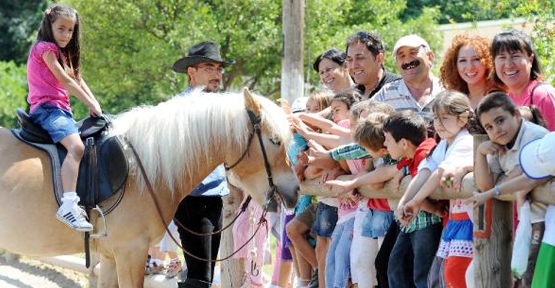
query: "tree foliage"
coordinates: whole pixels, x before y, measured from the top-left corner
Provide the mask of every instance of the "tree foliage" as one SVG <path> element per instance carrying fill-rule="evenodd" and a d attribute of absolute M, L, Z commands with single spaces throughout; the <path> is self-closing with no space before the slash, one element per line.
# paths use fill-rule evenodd
<path fill-rule="evenodd" d="M 224 82 L 226 89 L 239 89 L 243 86 L 248 86 L 261 94 L 279 97 L 282 49 L 282 0 L 238 0 L 234 1 L 214 0 L 94 0 L 68 0 L 70 5 L 76 8 L 81 16 L 82 67 L 83 75 L 106 113 L 117 113 L 136 105 L 157 103 L 183 90 L 187 83 L 186 75 L 173 72 L 171 68 L 173 62 L 186 54 L 189 47 L 200 41 L 213 40 L 220 44 L 223 59 L 234 59 L 238 62 L 225 70 Z M 386 69 L 395 72 L 391 50 L 397 39 L 406 34 L 417 33 L 428 41 L 438 57 L 441 46 L 440 35 L 435 29 L 438 21 L 443 23 L 495 19 L 499 17 L 531 15 L 537 18 L 534 39 L 545 70 L 553 69 L 554 61 L 549 58 L 554 39 L 552 26 L 545 24 L 553 20 L 553 0 L 537 0 L 529 2 L 514 0 L 491 1 L 483 0 L 464 1 L 454 0 L 305 0 L 305 80 L 313 87 L 319 85 L 319 77 L 312 67 L 315 56 L 332 47 L 344 49 L 348 36 L 361 29 L 378 32 L 386 46 Z M 52 0 L 5 0 L 0 3 L 0 28 L 7 32 L 0 35 L 0 58 L 16 61 L 10 68 L 3 63 L 2 82 L 9 80 L 12 86 L 19 82 L 22 89 L 26 89 L 26 83 L 13 80 L 26 75 L 16 64 L 25 63 L 30 45 L 34 39 L 43 11 Z M 88 109 L 71 97 L 76 119 L 84 116 Z M 7 101 L 4 95 L 23 92 L 13 88 L 3 88 L 1 102 Z M 435 67 L 439 67 L 441 59 L 437 59 Z"/>
<path fill-rule="evenodd" d="M 438 18 L 440 24 L 471 22 L 507 18 L 511 17 L 511 11 L 517 7 L 523 0 L 503 0 L 499 1 L 483 0 L 475 0 L 471 1 L 461 0 L 413 0 L 407 2 L 407 9 L 402 14 L 400 18 L 404 20 L 412 19 L 421 15 L 424 8 L 429 7 L 435 7 L 441 11 Z"/>
<path fill-rule="evenodd" d="M 44 0 L 28 0 L 24 1 L 18 0 L 2 0 L 0 3 L 0 30 L 2 35 L 0 37 L 0 61 L 14 61 L 18 64 L 24 64 L 27 59 L 27 55 L 32 42 L 35 40 L 43 12 L 51 1 Z"/>
<path fill-rule="evenodd" d="M 542 66 L 543 73 L 545 77 L 545 81 L 555 84 L 555 59 L 551 54 L 555 45 L 555 1 L 551 0 L 535 0 L 537 1 L 524 2 L 520 3 L 513 12 L 515 17 L 525 17 L 528 19 L 528 23 L 533 23 L 532 39 L 537 53 Z"/>
<path fill-rule="evenodd" d="M 7 127 L 11 127 L 16 123 L 15 112 L 16 108 L 25 108 L 27 105 L 26 99 L 27 95 L 27 88 L 26 69 L 24 65 L 17 65 L 14 61 L 6 62 L 0 61 L 0 108 L 0 126 Z"/>
<path fill-rule="evenodd" d="M 238 62 L 227 69 L 224 79 L 225 88 L 238 89 L 243 86 L 248 86 L 265 95 L 279 95 L 282 50 L 281 1 L 267 0 L 210 1 L 176 0 L 160 0 L 155 2 L 148 0 L 96 0 L 94 6 L 85 0 L 71 0 L 72 4 L 81 14 L 83 23 L 82 38 L 84 76 L 88 81 L 106 111 L 114 113 L 141 103 L 156 103 L 184 89 L 186 84 L 186 76 L 172 72 L 171 67 L 173 62 L 187 53 L 187 49 L 195 43 L 204 40 L 213 40 L 219 43 L 223 59 L 234 59 Z M 305 53 L 306 72 L 313 85 L 317 85 L 319 79 L 311 68 L 314 57 L 326 49 L 333 47 L 344 48 L 347 36 L 360 29 L 375 31 L 381 34 L 388 47 L 392 47 L 397 38 L 407 33 L 418 33 L 427 38 L 433 46 L 438 47 L 439 37 L 433 27 L 439 11 L 427 8 L 419 17 L 403 22 L 398 19 L 405 6 L 405 1 L 389 1 L 373 0 L 369 1 L 335 0 L 306 0 L 305 39 Z M 388 68 L 393 69 L 390 58 Z"/>

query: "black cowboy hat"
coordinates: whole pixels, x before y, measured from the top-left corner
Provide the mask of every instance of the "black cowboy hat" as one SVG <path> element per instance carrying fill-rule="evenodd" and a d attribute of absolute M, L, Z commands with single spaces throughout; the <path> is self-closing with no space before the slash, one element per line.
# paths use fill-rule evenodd
<path fill-rule="evenodd" d="M 181 73 L 187 73 L 187 68 L 196 64 L 203 62 L 216 62 L 220 63 L 224 67 L 234 64 L 237 61 L 233 60 L 222 60 L 218 46 L 215 42 L 210 41 L 206 41 L 197 44 L 191 47 L 188 52 L 188 56 L 182 58 L 176 61 L 173 65 L 172 69 L 176 72 Z"/>

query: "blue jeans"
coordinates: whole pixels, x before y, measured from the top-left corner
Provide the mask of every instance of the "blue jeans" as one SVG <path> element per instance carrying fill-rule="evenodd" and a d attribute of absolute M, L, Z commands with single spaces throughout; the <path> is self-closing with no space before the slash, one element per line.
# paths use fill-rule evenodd
<path fill-rule="evenodd" d="M 392 211 L 385 211 L 370 209 L 362 223 L 362 236 L 370 238 L 376 238 L 385 236 L 386 233 L 391 225 L 394 216 Z"/>
<path fill-rule="evenodd" d="M 312 233 L 320 237 L 331 237 L 335 229 L 336 224 L 338 220 L 338 208 L 319 202 L 316 213 L 316 219 L 314 224 L 312 228 Z"/>
<path fill-rule="evenodd" d="M 332 239 L 326 257 L 326 261 L 325 278 L 326 288 L 340 288 L 347 287 L 350 271 L 350 251 L 353 238 L 354 217 L 336 226 L 331 237 Z"/>
<path fill-rule="evenodd" d="M 38 107 L 32 112 L 30 116 L 34 122 L 48 132 L 55 144 L 59 142 L 71 134 L 78 133 L 78 129 L 74 120 L 71 112 L 63 110 L 51 104 L 45 104 Z"/>
<path fill-rule="evenodd" d="M 442 229 L 442 224 L 438 223 L 410 233 L 400 232 L 389 259 L 388 272 L 388 278 L 390 287 L 395 288 L 415 287 L 420 288 L 427 288 L 427 277 L 439 245 Z"/>

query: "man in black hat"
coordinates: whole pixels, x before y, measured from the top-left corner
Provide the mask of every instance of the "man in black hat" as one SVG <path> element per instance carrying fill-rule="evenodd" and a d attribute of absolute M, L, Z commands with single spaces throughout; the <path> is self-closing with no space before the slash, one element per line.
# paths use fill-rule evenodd
<path fill-rule="evenodd" d="M 217 92 L 220 88 L 224 68 L 235 63 L 235 60 L 222 60 L 218 46 L 215 42 L 205 41 L 192 46 L 189 50 L 188 56 L 181 58 L 174 63 L 172 68 L 175 72 L 187 74 L 189 79 L 189 86 L 186 91 L 199 87 L 205 87 L 206 90 L 210 92 Z"/>
<path fill-rule="evenodd" d="M 182 245 L 185 250 L 199 258 L 216 260 L 221 238 L 220 233 L 210 236 L 197 236 L 187 231 L 187 229 L 198 233 L 210 233 L 220 230 L 222 226 L 222 211 L 223 203 L 221 197 L 229 194 L 223 166 L 219 166 L 200 184 L 186 197 L 182 200 L 175 215 L 174 220 L 178 228 Z M 224 61 L 221 57 L 217 44 L 213 42 L 201 42 L 191 47 L 187 56 L 176 61 L 173 65 L 173 71 L 180 73 L 186 73 L 189 78 L 189 86 L 179 96 L 187 96 L 195 88 L 204 87 L 206 91 L 217 92 L 220 88 L 224 67 L 234 64 L 234 60 Z M 179 287 L 210 287 L 213 280 L 214 266 L 212 262 L 198 260 L 190 256 L 184 251 L 185 260 L 187 265 L 186 281 L 178 283 Z"/>

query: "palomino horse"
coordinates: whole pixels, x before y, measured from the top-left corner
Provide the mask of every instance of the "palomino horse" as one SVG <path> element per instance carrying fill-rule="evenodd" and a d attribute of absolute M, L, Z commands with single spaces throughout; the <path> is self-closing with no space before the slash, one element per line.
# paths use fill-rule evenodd
<path fill-rule="evenodd" d="M 125 136 L 137 151 L 162 209 L 162 216 L 167 223 L 172 219 L 179 202 L 216 167 L 223 163 L 230 165 L 242 159 L 230 172 L 229 178 L 246 191 L 259 203 L 264 203 L 269 184 L 258 137 L 249 141 L 253 126 L 248 118 L 246 108 L 261 118 L 262 139 L 275 184 L 283 199 L 290 204 L 296 201 L 297 180 L 286 163 L 284 149 L 291 137 L 285 114 L 278 106 L 264 97 L 254 96 L 246 89 L 243 93 L 214 94 L 195 91 L 192 96 L 175 98 L 158 105 L 135 108 L 114 118 L 114 133 Z M 55 216 L 57 206 L 53 194 L 50 163 L 47 155 L 17 140 L 9 130 L 0 127 L 0 203 L 4 203 L 0 213 L 0 247 L 15 253 L 32 256 L 48 256 L 79 253 L 83 251 L 83 234 L 75 231 L 58 221 Z M 128 146 L 127 153 L 131 163 L 124 197 L 118 207 L 106 217 L 108 237 L 91 240 L 91 249 L 101 254 L 101 270 L 98 287 L 143 287 L 144 275 L 144 265 L 149 245 L 160 240 L 165 228 L 159 217 L 152 199 L 146 191 L 145 182 Z M 100 226 L 100 220 L 93 215 L 91 222 Z M 240 156 L 247 150 L 245 157 Z"/>

